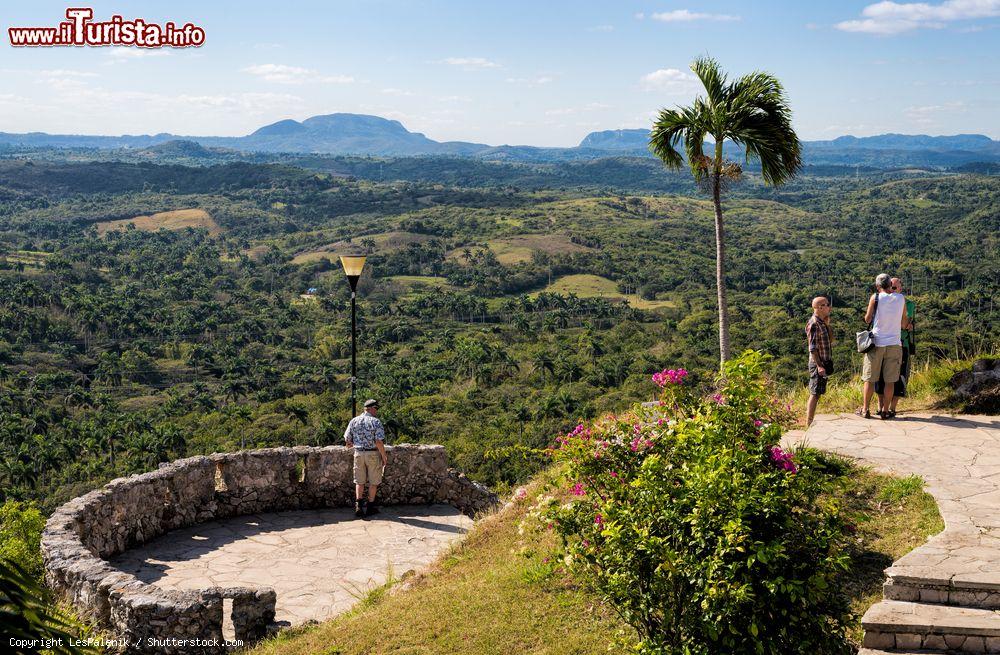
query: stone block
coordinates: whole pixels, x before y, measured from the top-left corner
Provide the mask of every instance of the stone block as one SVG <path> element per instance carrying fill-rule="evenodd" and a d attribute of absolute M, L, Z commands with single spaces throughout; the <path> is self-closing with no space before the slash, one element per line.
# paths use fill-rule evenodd
<path fill-rule="evenodd" d="M 895 648 L 900 649 L 917 649 L 921 648 L 923 641 L 922 635 L 909 633 L 897 633 L 895 636 Z"/>
<path fill-rule="evenodd" d="M 890 649 L 896 647 L 895 635 L 891 633 L 869 632 L 864 633 L 863 646 L 867 648 L 884 649 Z"/>

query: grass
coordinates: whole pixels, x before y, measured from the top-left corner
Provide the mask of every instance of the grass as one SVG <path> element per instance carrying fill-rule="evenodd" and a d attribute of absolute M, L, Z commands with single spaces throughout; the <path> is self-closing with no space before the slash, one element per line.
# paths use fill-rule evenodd
<path fill-rule="evenodd" d="M 252 649 L 251 655 L 374 655 L 384 653 L 415 655 L 454 654 L 458 655 L 587 654 L 607 653 L 621 625 L 611 612 L 564 571 L 559 561 L 552 557 L 558 544 L 551 533 L 518 532 L 518 524 L 553 473 L 550 469 L 540 474 L 528 489 L 527 497 L 505 510 L 480 520 L 463 542 L 441 556 L 426 572 L 390 582 L 357 596 L 360 602 L 349 612 L 323 624 L 287 630 Z M 835 478 L 836 490 L 831 497 L 857 526 L 848 550 L 854 565 L 841 581 L 856 616 L 850 632 L 851 639 L 861 643 L 860 615 L 880 599 L 885 567 L 944 528 L 933 497 L 924 492 L 920 477 L 900 478 L 879 474 L 839 457 L 807 449 L 802 456 Z"/>
<path fill-rule="evenodd" d="M 408 655 L 469 654 L 521 655 L 528 653 L 551 655 L 607 655 L 609 638 L 619 627 L 604 608 L 557 567 L 544 560 L 557 547 L 552 533 L 518 535 L 518 524 L 542 483 L 536 480 L 528 497 L 506 510 L 481 519 L 462 542 L 446 553 L 428 570 L 390 588 L 386 585 L 371 591 L 351 611 L 326 623 L 285 631 L 252 650 L 253 655 L 303 655 L 400 653 Z"/>
<path fill-rule="evenodd" d="M 590 274 L 575 274 L 560 277 L 545 288 L 544 291 L 553 293 L 568 294 L 573 293 L 577 296 L 583 298 L 601 297 L 611 300 L 628 300 L 631 306 L 640 309 L 655 309 L 665 307 L 672 307 L 676 304 L 669 300 L 645 300 L 636 295 L 625 296 L 619 291 L 615 282 L 607 278 Z"/>
<path fill-rule="evenodd" d="M 958 371 L 969 368 L 972 360 L 943 360 L 932 363 L 918 360 L 912 368 L 910 381 L 907 388 L 908 397 L 900 399 L 897 408 L 899 412 L 914 412 L 940 410 L 947 407 L 950 389 L 949 380 Z M 860 354 L 847 370 L 838 371 L 830 377 L 826 393 L 819 400 L 817 413 L 851 413 L 862 406 L 862 383 L 860 379 Z M 800 418 L 804 420 L 805 405 L 809 395 L 807 387 L 801 386 L 785 394 L 785 401 L 791 403 L 794 410 L 800 414 Z M 873 414 L 877 407 L 877 402 L 873 397 L 871 406 Z"/>
<path fill-rule="evenodd" d="M 426 287 L 439 288 L 448 286 L 447 279 L 443 277 L 412 275 L 397 275 L 387 277 L 384 279 L 393 281 L 409 287 L 413 287 L 418 288 L 423 286 Z"/>
<path fill-rule="evenodd" d="M 24 250 L 16 250 L 8 253 L 0 253 L 0 260 L 4 259 L 11 264 L 22 264 L 26 266 L 41 268 L 52 254 L 47 252 Z"/>
<path fill-rule="evenodd" d="M 849 632 L 851 639 L 860 646 L 863 634 L 859 620 L 868 608 L 882 599 L 882 586 L 885 580 L 884 570 L 898 559 L 944 529 L 944 524 L 933 497 L 924 490 L 924 481 L 917 476 L 901 478 L 880 474 L 829 455 L 822 455 L 826 461 L 838 461 L 843 471 L 840 480 L 841 488 L 836 495 L 842 510 L 856 522 L 857 529 L 849 548 L 853 566 L 843 580 L 844 589 L 850 598 L 855 620 Z"/>
<path fill-rule="evenodd" d="M 507 265 L 527 262 L 531 261 L 533 253 L 537 251 L 552 254 L 560 254 L 589 251 L 593 249 L 573 242 L 568 235 L 561 234 L 525 234 L 489 240 L 487 245 L 494 253 L 500 263 Z M 462 262 L 462 256 L 465 248 L 458 248 L 449 252 L 447 258 Z"/>
<path fill-rule="evenodd" d="M 299 264 L 326 259 L 335 262 L 339 261 L 339 255 L 355 251 L 362 247 L 362 241 L 371 240 L 374 244 L 375 251 L 383 254 L 405 248 L 408 244 L 423 242 L 433 238 L 427 235 L 400 231 L 392 231 L 384 233 L 361 236 L 349 241 L 339 241 L 327 244 L 305 252 L 298 253 L 292 260 L 292 264 Z"/>
<path fill-rule="evenodd" d="M 136 218 L 100 222 L 96 224 L 98 234 L 103 235 L 110 231 L 126 229 L 129 224 L 134 225 L 136 229 L 144 231 L 155 231 L 159 229 L 178 230 L 189 227 L 194 228 L 206 228 L 211 235 L 219 235 L 223 230 L 204 209 L 188 209 L 169 211 L 134 217 Z"/>

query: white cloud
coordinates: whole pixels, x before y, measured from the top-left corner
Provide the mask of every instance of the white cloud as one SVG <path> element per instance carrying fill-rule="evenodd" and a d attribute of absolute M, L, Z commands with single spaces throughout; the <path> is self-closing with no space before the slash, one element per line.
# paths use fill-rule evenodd
<path fill-rule="evenodd" d="M 612 108 L 612 106 L 604 103 L 596 102 L 592 102 L 580 107 L 554 109 L 546 111 L 544 115 L 555 116 L 568 115 L 602 110 Z"/>
<path fill-rule="evenodd" d="M 922 125 L 927 125 L 935 123 L 942 114 L 957 113 L 965 112 L 965 104 L 960 101 L 956 101 L 937 105 L 915 106 L 904 109 L 904 116 L 909 120 L 914 123 Z"/>
<path fill-rule="evenodd" d="M 472 98 L 467 96 L 451 95 L 449 96 L 445 96 L 438 99 L 441 102 L 445 102 L 452 103 L 456 102 L 467 103 L 472 102 Z"/>
<path fill-rule="evenodd" d="M 862 19 L 844 21 L 836 24 L 836 28 L 843 31 L 887 35 L 892 35 L 919 29 L 939 29 L 954 21 L 1000 16 L 1000 0 L 946 0 L 938 5 L 923 2 L 913 3 L 899 3 L 887 0 L 866 6 L 861 13 Z"/>
<path fill-rule="evenodd" d="M 517 84 L 531 86 L 538 86 L 548 84 L 554 81 L 554 77 L 547 75 L 541 75 L 532 78 L 518 77 L 509 77 L 505 79 L 505 82 L 511 84 Z"/>
<path fill-rule="evenodd" d="M 56 77 L 60 78 L 81 77 L 98 77 L 97 73 L 85 71 L 62 69 L 51 69 L 38 71 L 37 74 L 44 77 Z"/>
<path fill-rule="evenodd" d="M 460 67 L 465 70 L 482 70 L 501 67 L 497 63 L 482 57 L 449 57 L 440 62 L 453 66 Z"/>
<path fill-rule="evenodd" d="M 241 70 L 259 77 L 269 82 L 295 85 L 307 83 L 336 84 L 349 84 L 355 81 L 352 76 L 342 75 L 325 75 L 312 69 L 278 64 L 261 64 L 247 67 Z"/>
<path fill-rule="evenodd" d="M 413 92 L 401 89 L 395 88 L 385 88 L 381 89 L 380 93 L 387 95 L 399 96 L 401 97 L 408 96 L 412 96 L 415 94 Z"/>
<path fill-rule="evenodd" d="M 673 68 L 660 69 L 643 76 L 640 80 L 640 83 L 645 90 L 664 90 L 675 93 L 687 93 L 695 90 L 697 79 L 695 75 Z"/>
<path fill-rule="evenodd" d="M 725 22 L 740 21 L 742 17 L 728 14 L 715 14 L 695 12 L 685 9 L 679 9 L 667 12 L 659 12 L 651 14 L 651 19 L 663 22 L 688 22 L 704 20 Z"/>

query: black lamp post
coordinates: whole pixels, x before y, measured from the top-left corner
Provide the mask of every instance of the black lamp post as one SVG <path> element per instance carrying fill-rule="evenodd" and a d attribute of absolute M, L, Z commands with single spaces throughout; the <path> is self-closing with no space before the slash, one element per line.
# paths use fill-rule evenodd
<path fill-rule="evenodd" d="M 362 255 L 346 255 L 340 257 L 343 268 L 351 287 L 351 385 L 352 417 L 357 415 L 356 386 L 356 288 L 365 263 L 366 257 Z"/>

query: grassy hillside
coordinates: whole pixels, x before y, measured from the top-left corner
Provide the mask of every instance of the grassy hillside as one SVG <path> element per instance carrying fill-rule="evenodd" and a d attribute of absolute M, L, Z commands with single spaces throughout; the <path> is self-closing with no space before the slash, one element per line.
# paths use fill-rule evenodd
<path fill-rule="evenodd" d="M 221 228 L 204 209 L 182 209 L 156 213 L 146 216 L 138 216 L 134 218 L 100 222 L 96 224 L 98 234 L 103 235 L 110 231 L 126 229 L 130 226 L 142 231 L 155 231 L 159 229 L 178 230 L 186 228 L 205 229 L 209 234 L 216 235 L 222 232 Z"/>
<path fill-rule="evenodd" d="M 352 611 L 320 625 L 289 630 L 251 650 L 251 655 L 368 655 L 399 653 L 410 655 L 461 655 L 588 654 L 607 653 L 617 633 L 629 644 L 632 632 L 566 570 L 558 558 L 558 545 L 551 532 L 521 527 L 527 512 L 556 476 L 548 469 L 529 486 L 526 496 L 500 512 L 480 520 L 463 542 L 437 560 L 429 569 L 398 584 L 367 591 Z M 850 549 L 853 567 L 842 583 L 857 616 L 850 637 L 860 643 L 860 615 L 880 597 L 884 567 L 944 528 L 935 503 L 917 478 L 898 479 L 859 468 L 837 458 L 821 458 L 837 486 L 836 499 L 859 527 Z"/>

